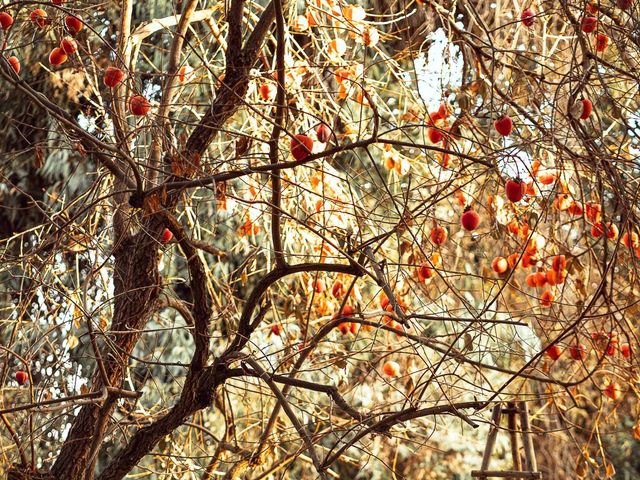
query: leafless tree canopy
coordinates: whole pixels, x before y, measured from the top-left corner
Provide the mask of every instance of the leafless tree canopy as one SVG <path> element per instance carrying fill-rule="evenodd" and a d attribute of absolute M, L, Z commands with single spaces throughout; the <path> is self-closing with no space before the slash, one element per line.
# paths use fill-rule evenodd
<path fill-rule="evenodd" d="M 1 4 L 0 108 L 0 276 L 2 283 L 0 330 L 0 476 L 13 480 L 222 479 L 466 479 L 480 464 L 493 405 L 522 401 L 528 406 L 539 470 L 550 479 L 638 478 L 640 444 L 637 356 L 640 164 L 638 160 L 640 3 L 633 0 L 405 0 L 350 3 L 346 0 L 110 1 L 14 1 Z M 517 445 L 510 452 L 504 431 L 491 465 L 509 470 L 522 461 Z"/>

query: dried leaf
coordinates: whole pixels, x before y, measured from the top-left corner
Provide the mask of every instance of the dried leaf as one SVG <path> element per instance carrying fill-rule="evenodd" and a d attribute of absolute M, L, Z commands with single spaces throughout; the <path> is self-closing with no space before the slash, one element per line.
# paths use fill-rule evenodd
<path fill-rule="evenodd" d="M 200 166 L 200 155 L 195 153 L 190 155 L 189 157 L 184 153 L 180 154 L 174 155 L 171 156 L 171 170 L 174 175 L 181 177 L 190 178 L 197 172 Z"/>
<path fill-rule="evenodd" d="M 226 199 L 227 184 L 223 181 L 217 181 L 219 182 L 215 182 L 215 185 L 216 199 L 222 201 Z"/>
<path fill-rule="evenodd" d="M 612 478 L 614 477 L 616 472 L 614 467 L 613 464 L 609 463 L 608 463 L 605 468 L 605 474 L 607 478 Z"/>
<path fill-rule="evenodd" d="M 44 164 L 44 152 L 41 146 L 37 145 L 34 150 L 34 157 L 33 164 L 36 169 L 37 169 L 41 168 Z"/>
<path fill-rule="evenodd" d="M 589 467 L 587 462 L 581 459 L 582 460 L 579 460 L 576 466 L 575 471 L 576 475 L 581 479 L 586 478 L 589 472 Z"/>
<path fill-rule="evenodd" d="M 148 196 L 144 200 L 144 209 L 147 213 L 152 214 L 158 212 L 161 208 L 160 200 L 158 194 L 153 194 Z"/>
<path fill-rule="evenodd" d="M 468 333 L 465 333 L 464 338 L 464 350 L 472 350 L 473 348 L 473 340 L 472 336 Z"/>
<path fill-rule="evenodd" d="M 345 369 L 346 368 L 348 364 L 345 358 L 343 357 L 339 357 L 338 359 L 334 361 L 334 365 L 339 368 L 341 369 Z"/>
<path fill-rule="evenodd" d="M 86 150 L 82 144 L 78 142 L 78 143 L 75 144 L 75 150 L 83 157 L 87 157 L 87 153 Z"/>
<path fill-rule="evenodd" d="M 68 241 L 65 246 L 68 251 L 73 252 L 81 252 L 86 251 L 93 238 L 88 235 L 78 233 L 80 234 L 70 235 Z"/>
<path fill-rule="evenodd" d="M 74 307 L 73 318 L 73 324 L 75 328 L 80 328 L 80 322 L 83 316 L 81 309 L 77 306 Z"/>
<path fill-rule="evenodd" d="M 243 136 L 236 140 L 236 158 L 240 158 L 244 156 L 250 148 L 252 144 L 252 138 L 248 136 Z"/>
<path fill-rule="evenodd" d="M 415 388 L 415 381 L 414 381 L 412 376 L 410 375 L 409 374 L 405 383 L 405 387 L 406 391 L 410 392 L 411 391 Z"/>

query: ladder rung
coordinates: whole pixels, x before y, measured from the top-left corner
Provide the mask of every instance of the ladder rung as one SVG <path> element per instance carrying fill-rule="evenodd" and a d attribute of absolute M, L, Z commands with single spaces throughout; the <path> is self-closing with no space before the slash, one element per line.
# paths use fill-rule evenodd
<path fill-rule="evenodd" d="M 541 472 L 532 472 L 510 471 L 472 471 L 471 473 L 472 477 L 476 477 L 485 479 L 490 477 L 507 478 L 539 479 L 543 478 Z"/>

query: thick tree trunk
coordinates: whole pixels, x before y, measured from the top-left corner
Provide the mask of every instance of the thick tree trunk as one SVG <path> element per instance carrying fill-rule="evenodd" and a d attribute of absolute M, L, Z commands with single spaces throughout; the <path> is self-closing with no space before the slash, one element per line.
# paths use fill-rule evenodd
<path fill-rule="evenodd" d="M 187 378 L 185 382 L 185 387 L 179 400 L 167 415 L 154 423 L 137 431 L 126 446 L 99 476 L 97 480 L 122 480 L 154 446 L 163 438 L 168 435 L 181 425 L 197 411 L 208 407 L 212 404 L 217 387 L 227 379 L 228 370 L 225 365 L 216 362 L 216 364 Z"/>
<path fill-rule="evenodd" d="M 161 232 L 160 216 L 150 221 L 136 236 L 130 237 L 114 251 L 115 261 L 114 276 L 115 292 L 112 332 L 127 331 L 131 333 L 114 333 L 109 336 L 115 347 L 107 351 L 108 345 L 102 350 L 109 355 L 104 360 L 107 378 L 110 386 L 120 386 L 127 364 L 128 357 L 139 339 L 142 330 L 154 308 L 160 292 L 157 242 L 151 235 Z M 249 84 L 249 70 L 257 62 L 258 53 L 274 19 L 274 6 L 272 1 L 265 10 L 242 49 L 242 1 L 235 1 L 235 16 L 230 20 L 236 37 L 230 34 L 225 84 L 219 88 L 210 109 L 191 134 L 183 153 L 189 160 L 198 162 L 219 129 L 241 105 Z M 189 388 L 183 392 L 180 400 L 166 416 L 155 423 L 138 431 L 130 442 L 118 455 L 117 460 L 107 467 L 100 478 L 106 480 L 123 478 L 164 436 L 172 432 L 196 411 L 211 404 L 214 389 L 226 379 L 220 364 L 202 370 L 206 355 L 194 365 L 198 367 L 187 380 Z M 115 404 L 115 398 L 110 398 L 102 405 L 84 405 L 74 420 L 69 434 L 51 471 L 51 478 L 58 480 L 73 480 L 84 479 L 85 471 L 91 467 L 91 451 L 100 446 Z M 100 391 L 104 385 L 99 368 L 94 375 L 92 391 Z M 164 207 L 168 210 L 177 203 L 178 195 L 173 195 Z M 11 479 L 38 480 L 35 476 L 17 477 Z"/>
<path fill-rule="evenodd" d="M 51 474 L 47 473 L 37 472 L 25 467 L 21 466 L 16 466 L 9 470 L 7 477 L 7 480 L 54 480 L 54 478 Z"/>
<path fill-rule="evenodd" d="M 115 333 L 108 336 L 117 348 L 109 348 L 108 344 L 103 348 L 104 364 L 109 384 L 113 386 L 120 386 L 128 361 L 128 357 L 139 339 L 142 330 L 154 308 L 160 292 L 160 280 L 158 270 L 158 255 L 157 242 L 144 231 L 136 235 L 126 238 L 127 243 L 120 246 L 114 251 L 115 260 L 114 273 L 115 298 L 111 331 L 116 332 L 127 331 L 131 333 Z M 82 478 L 89 462 L 93 443 L 100 444 L 108 424 L 105 420 L 109 418 L 115 405 L 114 399 L 109 399 L 102 405 L 84 405 L 74 420 L 72 427 L 61 451 L 52 469 L 52 473 L 55 478 L 61 480 Z M 104 385 L 100 369 L 96 369 L 92 386 L 92 391 L 100 391 Z"/>

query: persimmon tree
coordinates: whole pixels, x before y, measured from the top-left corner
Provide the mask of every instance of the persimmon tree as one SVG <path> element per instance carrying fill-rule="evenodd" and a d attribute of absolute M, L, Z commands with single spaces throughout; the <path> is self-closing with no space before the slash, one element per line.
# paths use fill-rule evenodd
<path fill-rule="evenodd" d="M 638 215 L 638 5 L 633 0 L 504 2 L 413 2 L 353 4 L 339 0 L 202 2 L 195 0 L 138 5 L 130 0 L 100 4 L 69 1 L 36 2 L 20 0 L 0 6 L 3 41 L 0 62 L 4 132 L 24 147 L 3 149 L 3 195 L 20 201 L 4 204 L 3 217 L 26 215 L 33 220 L 2 238 L 2 435 L 3 474 L 11 479 L 250 478 L 419 478 L 426 467 L 436 479 L 471 470 L 463 464 L 439 471 L 429 466 L 429 447 L 481 450 L 482 426 L 495 402 L 519 400 L 529 403 L 541 469 L 555 478 L 612 478 L 617 467 L 607 438 L 621 431 L 640 437 L 637 421 Z M 33 171 L 65 169 L 58 179 L 28 192 L 21 187 L 26 165 Z M 548 446 L 560 438 L 567 447 L 561 452 Z"/>

